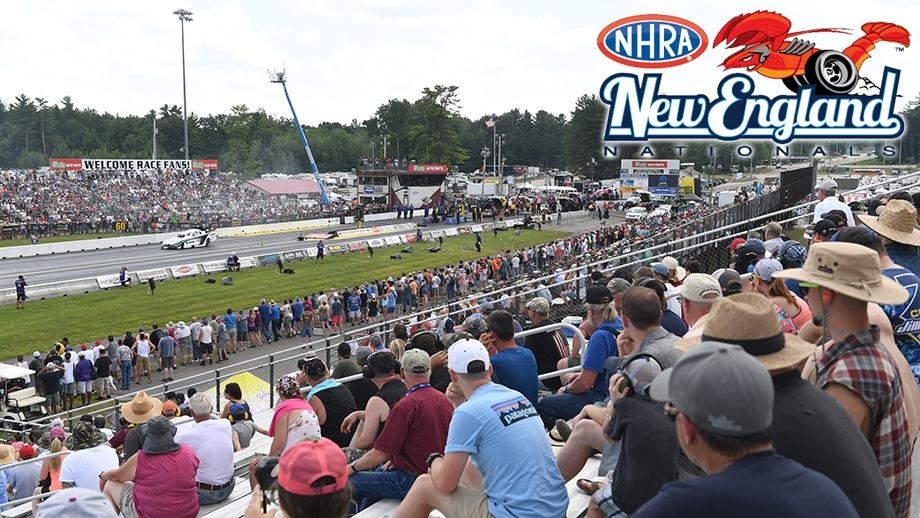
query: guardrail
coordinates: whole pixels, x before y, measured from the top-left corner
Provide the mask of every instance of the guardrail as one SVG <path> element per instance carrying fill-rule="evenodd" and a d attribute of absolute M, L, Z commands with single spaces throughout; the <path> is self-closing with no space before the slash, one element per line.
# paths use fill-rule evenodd
<path fill-rule="evenodd" d="M 376 227 L 365 227 L 341 232 L 342 237 L 366 237 L 370 238 L 346 243 L 327 242 L 325 253 L 331 255 L 401 244 L 411 244 L 416 242 L 416 233 L 393 235 L 397 232 L 407 232 L 416 228 L 416 223 L 407 222 L 398 224 Z M 30 285 L 27 289 L 30 298 L 41 300 L 60 296 L 81 294 L 121 287 L 118 273 L 58 282 Z M 225 259 L 198 263 L 191 263 L 158 268 L 139 269 L 129 273 L 130 285 L 147 282 L 150 277 L 158 282 L 209 274 L 227 272 L 228 268 Z M 286 262 L 315 258 L 319 253 L 314 245 L 310 247 L 277 251 L 255 256 L 240 257 L 240 267 L 273 266 L 280 257 Z M 502 221 L 461 225 L 421 233 L 424 241 L 488 230 L 494 228 L 510 228 L 522 224 L 524 220 L 515 218 Z M 0 289 L 0 305 L 14 303 L 16 297 L 15 288 Z"/>
<path fill-rule="evenodd" d="M 104 238 L 88 240 L 79 240 L 6 247 L 0 247 L 0 259 L 29 257 L 60 254 L 93 250 L 101 250 L 158 244 L 167 239 L 174 237 L 179 233 L 171 233 L 134 235 L 122 237 Z"/>

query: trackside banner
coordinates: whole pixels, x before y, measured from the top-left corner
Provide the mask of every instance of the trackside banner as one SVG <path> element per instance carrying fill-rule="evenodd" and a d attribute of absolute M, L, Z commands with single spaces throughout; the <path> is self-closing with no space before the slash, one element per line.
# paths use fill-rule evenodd
<path fill-rule="evenodd" d="M 184 170 L 188 169 L 217 171 L 219 165 L 217 159 L 172 160 L 132 159 L 96 159 L 74 158 L 51 158 L 49 162 L 50 169 L 61 171 L 96 170 Z"/>

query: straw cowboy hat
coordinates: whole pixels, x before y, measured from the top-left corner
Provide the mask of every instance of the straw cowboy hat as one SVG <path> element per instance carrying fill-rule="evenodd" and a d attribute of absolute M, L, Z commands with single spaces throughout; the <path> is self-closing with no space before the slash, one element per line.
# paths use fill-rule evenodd
<path fill-rule="evenodd" d="M 882 275 L 878 255 L 874 250 L 858 244 L 843 242 L 821 242 L 811 246 L 803 268 L 786 270 L 774 273 L 772 277 L 794 279 L 804 283 L 812 283 L 853 299 L 885 305 L 894 305 L 904 303 L 908 297 L 906 289 L 892 279 Z"/>
<path fill-rule="evenodd" d="M 916 246 L 920 246 L 920 230 L 916 229 L 917 219 L 917 211 L 914 205 L 904 200 L 896 199 L 890 201 L 884 206 L 878 208 L 879 216 L 860 215 L 860 221 L 879 234 L 895 242 Z"/>
<path fill-rule="evenodd" d="M 137 424 L 142 424 L 147 422 L 151 417 L 162 414 L 162 402 L 155 398 L 151 398 L 143 391 L 137 393 L 131 401 L 121 406 L 121 412 L 124 419 L 130 423 Z"/>
<path fill-rule="evenodd" d="M 691 349 L 703 341 L 713 341 L 739 345 L 766 367 L 769 371 L 782 370 L 797 366 L 809 357 L 815 350 L 815 345 L 791 334 L 784 334 L 771 301 L 759 293 L 743 293 L 716 299 L 712 306 L 701 337 L 680 340 L 675 347 L 683 352 Z"/>

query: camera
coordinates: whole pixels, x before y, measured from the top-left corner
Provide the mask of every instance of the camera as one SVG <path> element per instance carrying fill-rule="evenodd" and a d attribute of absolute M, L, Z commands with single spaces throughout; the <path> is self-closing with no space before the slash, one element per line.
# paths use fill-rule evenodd
<path fill-rule="evenodd" d="M 277 481 L 277 468 L 279 460 L 279 457 L 271 456 L 263 456 L 260 460 L 255 470 L 255 477 L 261 489 L 266 491 L 271 489 Z"/>

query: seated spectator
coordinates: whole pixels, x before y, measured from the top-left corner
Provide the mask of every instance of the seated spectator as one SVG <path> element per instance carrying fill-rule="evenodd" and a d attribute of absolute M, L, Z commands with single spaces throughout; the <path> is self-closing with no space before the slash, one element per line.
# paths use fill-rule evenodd
<path fill-rule="evenodd" d="M 285 450 L 298 442 L 311 439 L 315 440 L 321 436 L 320 427 L 316 414 L 311 405 L 304 399 L 299 386 L 294 376 L 288 375 L 278 379 L 275 384 L 275 389 L 279 397 L 279 402 L 275 407 L 270 427 L 267 434 L 273 438 L 269 452 L 270 456 L 278 456 Z"/>
<path fill-rule="evenodd" d="M 679 338 L 665 330 L 661 325 L 661 317 L 663 313 L 663 308 L 659 294 L 653 289 L 636 286 L 629 289 L 624 295 L 622 302 L 624 330 L 617 338 L 617 356 L 626 357 L 638 352 L 654 356 L 661 364 L 663 368 L 670 368 L 679 358 L 680 352 L 676 350 L 674 346 Z"/>
<path fill-rule="evenodd" d="M 242 390 L 239 384 L 234 382 L 225 384 L 223 396 L 227 401 L 224 406 L 221 413 L 221 418 L 227 418 L 230 414 L 230 407 L 234 404 L 239 404 L 243 406 L 247 414 L 251 416 L 251 408 L 243 397 Z"/>
<path fill-rule="evenodd" d="M 337 347 L 338 360 L 335 364 L 332 374 L 333 378 L 338 379 L 361 373 L 361 368 L 353 358 L 352 360 L 352 353 L 350 345 L 346 342 L 342 342 Z"/>
<path fill-rule="evenodd" d="M 430 382 L 432 386 L 443 393 L 446 389 L 450 382 L 449 373 L 446 366 L 447 360 L 447 352 L 444 344 L 438 334 L 430 331 L 420 331 L 413 333 L 406 346 L 407 350 L 416 349 L 420 349 L 426 352 L 431 358 L 431 363 Z"/>
<path fill-rule="evenodd" d="M 179 411 L 178 406 L 175 402 L 171 400 L 167 400 L 162 406 L 161 415 L 168 419 L 172 419 L 178 416 Z"/>
<path fill-rule="evenodd" d="M 199 459 L 195 480 L 199 505 L 209 505 L 221 502 L 228 498 L 235 485 L 233 451 L 233 438 L 230 424 L 226 419 L 212 419 L 213 403 L 205 393 L 197 393 L 189 401 L 189 409 L 194 422 L 183 425 L 175 435 L 175 440 L 180 444 L 189 446 Z"/>
<path fill-rule="evenodd" d="M 351 462 L 362 456 L 372 447 L 383 428 L 391 409 L 407 392 L 407 388 L 401 379 L 399 363 L 393 354 L 388 351 L 379 351 L 370 355 L 367 359 L 364 376 L 370 379 L 378 389 L 374 396 L 369 399 L 366 410 L 360 410 L 353 412 L 343 421 L 341 431 L 348 434 L 354 430 L 352 441 L 346 451 L 346 456 Z"/>
<path fill-rule="evenodd" d="M 228 419 L 231 423 L 234 451 L 235 452 L 249 447 L 252 438 L 259 429 L 252 420 L 244 406 L 240 404 L 236 403 L 230 406 Z"/>
<path fill-rule="evenodd" d="M 378 388 L 371 379 L 362 376 L 358 379 L 348 382 L 347 385 L 353 396 L 358 410 L 365 410 L 371 397 L 377 392 Z M 355 362 L 359 367 L 359 371 L 355 374 L 360 374 L 362 369 L 367 365 L 367 360 L 373 352 L 370 348 L 364 347 L 359 347 L 355 355 Z"/>
<path fill-rule="evenodd" d="M 584 406 L 600 401 L 607 397 L 607 378 L 604 370 L 606 358 L 617 354 L 617 335 L 621 332 L 614 327 L 618 316 L 607 288 L 594 286 L 588 289 L 589 299 L 599 301 L 598 303 L 587 303 L 589 316 L 597 312 L 601 315 L 602 323 L 591 336 L 584 355 L 583 368 L 580 372 L 565 375 L 562 379 L 562 386 L 555 394 L 545 397 L 539 402 L 538 408 L 546 428 L 552 428 L 558 420 L 567 420 L 577 415 Z"/>
<path fill-rule="evenodd" d="M 154 416 L 146 425 L 147 430 L 143 447 L 119 467 L 97 473 L 98 480 L 97 485 L 103 486 L 103 492 L 110 500 L 115 510 L 123 516 L 151 517 L 164 516 L 179 518 L 195 518 L 199 510 L 199 502 L 195 495 L 195 473 L 199 466 L 199 460 L 191 447 L 175 442 L 176 426 L 162 416 Z"/>
<path fill-rule="evenodd" d="M 588 516 L 616 516 L 623 513 L 631 514 L 657 494 L 661 487 L 678 476 L 677 462 L 679 447 L 672 424 L 664 413 L 661 405 L 647 396 L 650 383 L 661 373 L 661 366 L 652 356 L 638 354 L 625 361 L 618 358 L 608 359 L 608 371 L 619 372 L 610 379 L 611 400 L 608 409 L 610 417 L 604 427 L 604 434 L 607 440 L 620 442 L 619 454 L 615 469 L 608 475 L 609 484 L 601 484 L 584 480 L 578 480 L 579 487 L 593 494 L 589 509 Z M 563 470 L 560 451 L 557 461 Z M 594 421 L 584 420 L 586 424 Z"/>
<path fill-rule="evenodd" d="M 790 291 L 783 280 L 773 275 L 784 270 L 782 265 L 777 259 L 762 259 L 755 264 L 752 278 L 754 291 L 768 298 L 774 305 L 778 319 L 782 322 L 783 332 L 795 334 L 812 320 L 812 314 L 806 302 Z"/>
<path fill-rule="evenodd" d="M 827 476 L 838 485 L 850 499 L 860 516 L 891 517 L 894 512 L 871 448 L 849 415 L 833 398 L 801 378 L 798 366 L 814 352 L 814 346 L 795 336 L 784 333 L 771 304 L 758 294 L 740 294 L 715 302 L 704 332 L 707 339 L 740 346 L 754 356 L 771 374 L 774 390 L 773 423 L 774 447 L 779 454 Z M 686 350 L 692 349 L 700 340 L 682 340 L 680 347 Z"/>
<path fill-rule="evenodd" d="M 882 275 L 878 254 L 872 250 L 854 243 L 829 242 L 812 245 L 804 267 L 775 273 L 775 277 L 798 279 L 801 288 L 807 289 L 807 299 L 813 314 L 834 342 L 817 361 L 817 386 L 835 398 L 846 409 L 872 446 L 897 516 L 906 516 L 909 511 L 911 486 L 911 440 L 903 391 L 894 361 L 881 343 L 879 327 L 870 323 L 867 303 L 888 304 L 901 304 L 909 298 L 908 291 L 891 278 Z"/>
<path fill-rule="evenodd" d="M 659 295 L 662 311 L 662 315 L 660 324 L 663 329 L 669 333 L 678 337 L 682 337 L 687 331 L 688 327 L 681 316 L 671 310 L 669 301 L 667 300 L 665 286 L 661 281 L 653 279 L 642 279 L 636 286 L 652 289 Z M 672 292 L 679 293 L 678 288 L 672 288 Z M 675 296 L 673 299 L 679 304 L 679 299 Z"/>
<path fill-rule="evenodd" d="M 79 421 L 74 426 L 72 432 L 73 453 L 67 455 L 62 461 L 59 478 L 63 488 L 74 487 L 99 491 L 100 487 L 98 474 L 107 470 L 117 468 L 119 463 L 116 452 L 105 441 L 103 434 L 90 422 Z"/>
<path fill-rule="evenodd" d="M 326 438 L 301 442 L 286 450 L 281 456 L 278 463 L 277 477 L 274 487 L 266 488 L 254 487 L 245 518 L 269 518 L 275 515 L 274 510 L 268 514 L 262 513 L 263 491 L 277 492 L 277 500 L 285 516 L 302 517 L 343 518 L 348 516 L 349 506 L 351 502 L 351 489 L 349 484 L 345 457 L 340 448 Z"/>
<path fill-rule="evenodd" d="M 345 418 L 357 409 L 352 393 L 346 386 L 331 378 L 329 370 L 323 361 L 316 357 L 312 357 L 298 362 L 300 369 L 298 376 L 298 381 L 301 385 L 308 384 L 312 387 L 305 397 L 315 411 L 321 428 L 321 435 L 331 440 L 342 447 L 347 447 L 352 439 L 352 433 L 342 433 L 341 427 Z"/>
<path fill-rule="evenodd" d="M 736 271 L 730 268 L 715 270 L 711 276 L 718 280 L 722 290 L 723 297 L 725 297 L 742 292 L 743 288 L 743 284 L 740 274 Z"/>
<path fill-rule="evenodd" d="M 372 449 L 349 465 L 350 480 L 359 504 L 359 511 L 371 505 L 381 498 L 403 499 L 410 489 L 416 478 L 427 471 L 427 458 L 433 452 L 441 452 L 444 448 L 453 408 L 445 395 L 432 387 L 428 381 L 431 368 L 429 355 L 422 349 L 411 349 L 405 353 L 401 365 L 401 377 L 408 389 L 408 393 L 391 408 L 384 428 L 376 440 Z M 377 467 L 387 462 L 389 466 L 385 470 Z"/>
<path fill-rule="evenodd" d="M 433 508 L 448 516 L 478 517 L 499 516 L 564 516 L 568 507 L 568 496 L 536 410 L 525 396 L 506 387 L 491 382 L 491 369 L 488 351 L 480 342 L 473 340 L 459 340 L 451 346 L 448 359 L 452 382 L 447 394 L 454 408 L 443 455 L 433 453 L 428 460 L 428 473 L 418 477 L 394 515 L 402 517 L 427 517 Z M 460 484 L 465 470 L 470 474 L 474 467 L 482 477 L 482 489 Z"/>
<path fill-rule="evenodd" d="M 853 518 L 859 516 L 846 496 L 829 478 L 778 455 L 772 448 L 773 386 L 769 373 L 760 363 L 738 346 L 705 341 L 685 354 L 672 368 L 659 375 L 652 384 L 650 393 L 655 400 L 665 403 L 668 414 L 676 423 L 677 438 L 687 456 L 706 471 L 706 477 L 666 484 L 658 494 L 630 516 L 637 518 L 685 516 L 803 517 L 826 516 Z"/>
<path fill-rule="evenodd" d="M 680 291 L 681 298 L 682 312 L 687 323 L 690 327 L 684 335 L 685 339 L 700 337 L 708 319 L 712 305 L 722 294 L 720 284 L 712 276 L 700 273 L 691 273 L 685 278 Z"/>
<path fill-rule="evenodd" d="M 32 496 L 39 483 L 41 466 L 40 462 L 30 462 L 32 463 L 19 464 L 6 470 L 6 490 L 11 496 L 12 500 L 17 500 Z M 32 445 L 24 443 L 18 451 L 19 460 L 24 461 L 32 459 L 36 457 L 36 452 Z"/>
<path fill-rule="evenodd" d="M 529 349 L 518 346 L 514 340 L 513 320 L 511 314 L 503 310 L 495 310 L 487 317 L 488 333 L 481 335 L 480 340 L 488 350 L 495 349 L 497 352 L 491 356 L 490 361 L 496 377 L 495 381 L 511 389 L 524 394 L 533 405 L 537 405 L 537 395 L 539 383 L 537 365 L 534 355 Z"/>
<path fill-rule="evenodd" d="M 40 465 L 39 478 L 40 484 L 42 488 L 42 492 L 46 492 L 59 490 L 63 487 L 60 479 L 61 465 L 63 460 L 67 455 L 62 455 L 44 459 Z M 64 435 L 62 429 L 60 433 L 51 438 L 51 434 L 48 434 L 49 445 L 48 450 L 49 455 L 63 451 L 68 451 L 64 447 Z"/>
<path fill-rule="evenodd" d="M 81 516 L 99 518 L 117 518 L 117 515 L 108 499 L 97 491 L 74 488 L 59 491 L 43 501 L 33 500 L 33 517 L 38 518 L 60 518 L 64 516 Z"/>
<path fill-rule="evenodd" d="M 605 289 L 601 286 L 592 286 L 586 292 L 585 299 L 586 317 L 584 321 L 579 325 L 579 329 L 586 339 L 590 339 L 597 328 L 606 322 L 605 317 L 605 309 L 614 299 L 613 293 L 609 289 Z M 576 338 L 572 347 L 571 354 L 572 360 L 581 359 L 582 349 L 585 345 Z M 622 328 L 622 324 L 617 314 L 612 322 L 617 334 Z M 570 361 L 565 367 L 573 367 L 578 365 L 579 363 L 575 361 Z"/>
<path fill-rule="evenodd" d="M 158 415 L 162 415 L 162 402 L 155 398 L 151 398 L 143 391 L 137 393 L 131 401 L 121 406 L 121 415 L 131 426 L 124 439 L 123 459 L 127 459 L 143 447 L 145 430 L 144 424 L 151 418 Z"/>
<path fill-rule="evenodd" d="M 560 360 L 568 358 L 570 353 L 568 342 L 560 330 L 542 332 L 525 337 L 525 345 L 533 354 L 536 360 L 539 374 L 544 374 L 555 371 Z M 526 305 L 527 310 L 534 329 L 551 325 L 556 323 L 549 318 L 550 308 L 549 300 L 539 297 L 533 297 Z M 545 387 L 554 392 L 561 388 L 561 380 L 557 377 L 541 381 Z"/>

